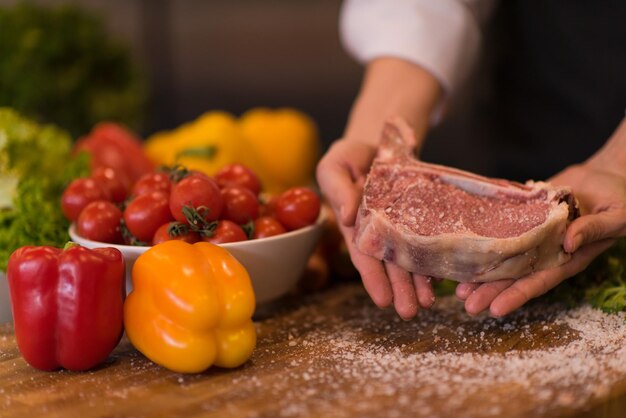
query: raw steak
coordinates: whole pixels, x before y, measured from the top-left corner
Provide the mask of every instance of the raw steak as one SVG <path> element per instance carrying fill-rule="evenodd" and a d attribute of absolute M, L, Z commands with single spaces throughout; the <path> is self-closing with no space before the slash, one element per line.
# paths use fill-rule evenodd
<path fill-rule="evenodd" d="M 578 213 L 572 193 L 568 188 L 554 187 L 547 183 L 530 181 L 524 184 L 498 179 L 488 178 L 453 168 L 421 162 L 414 158 L 412 146 L 414 140 L 412 130 L 403 121 L 395 121 L 385 126 L 379 150 L 367 178 L 355 228 L 355 244 L 360 251 L 379 259 L 395 263 L 409 271 L 428 276 L 463 281 L 485 282 L 506 278 L 519 278 L 534 271 L 561 265 L 571 257 L 562 250 L 562 241 L 567 225 Z"/>

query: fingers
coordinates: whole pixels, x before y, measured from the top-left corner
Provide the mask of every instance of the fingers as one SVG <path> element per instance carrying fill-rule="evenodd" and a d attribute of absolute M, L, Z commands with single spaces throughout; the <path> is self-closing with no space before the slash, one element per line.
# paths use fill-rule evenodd
<path fill-rule="evenodd" d="M 610 238 L 614 238 L 624 234 L 626 227 L 626 210 L 608 210 L 595 214 L 591 214 L 582 216 L 573 221 L 566 231 L 563 245 L 566 252 L 573 253 L 580 248 L 588 244 Z"/>
<path fill-rule="evenodd" d="M 498 317 L 506 315 L 522 306 L 531 299 L 541 295 L 554 287 L 567 278 L 572 276 L 585 269 L 595 257 L 610 247 L 616 241 L 609 239 L 590 244 L 583 247 L 575 253 L 570 261 L 561 266 L 554 268 L 540 271 L 523 278 L 517 280 L 509 287 L 496 297 L 491 304 L 490 311 L 492 315 Z"/>
<path fill-rule="evenodd" d="M 392 304 L 393 298 L 393 292 L 383 264 L 381 261 L 360 252 L 355 246 L 352 238 L 354 229 L 339 225 L 350 255 L 351 260 L 360 275 L 365 288 L 370 297 L 377 306 L 384 308 Z"/>
<path fill-rule="evenodd" d="M 357 254 L 352 257 L 352 260 L 361 277 L 364 286 L 371 299 L 378 307 L 383 308 L 390 306 L 394 299 L 394 295 L 395 291 L 393 291 L 386 271 L 382 262 L 366 255 Z"/>
<path fill-rule="evenodd" d="M 398 266 L 392 263 L 385 263 L 385 269 L 393 291 L 393 298 L 395 309 L 401 318 L 407 320 L 415 317 L 419 309 L 416 292 L 414 286 L 412 277 L 410 273 Z"/>
<path fill-rule="evenodd" d="M 435 299 L 431 284 L 425 276 L 414 277 L 408 272 L 392 263 L 384 263 L 359 251 L 355 247 L 352 239 L 353 229 L 343 226 L 339 227 L 346 241 L 352 262 L 359 272 L 362 281 L 367 292 L 375 304 L 383 309 L 393 303 L 396 311 L 404 319 L 413 318 L 418 312 L 420 304 L 425 307 L 429 307 Z"/>
<path fill-rule="evenodd" d="M 488 283 L 462 283 L 457 286 L 456 293 L 459 298 L 465 301 L 465 308 L 469 315 L 476 315 L 489 307 L 492 316 L 501 317 L 517 309 L 532 299 L 545 293 L 567 278 L 581 271 L 599 254 L 607 249 L 613 244 L 615 240 L 609 239 L 587 245 L 576 252 L 569 262 L 556 268 L 540 271 L 526 277 L 515 280 L 510 279 L 496 281 Z"/>
<path fill-rule="evenodd" d="M 509 287 L 514 283 L 514 279 L 505 279 L 481 284 L 469 295 L 465 301 L 465 308 L 467 313 L 471 315 L 476 315 L 489 307 L 494 299 L 505 289 Z"/>
<path fill-rule="evenodd" d="M 375 153 L 375 148 L 352 141 L 340 140 L 335 142 L 317 166 L 316 176 L 322 192 L 328 200 L 340 223 L 346 226 L 354 225 L 357 212 L 361 197 L 364 179 Z"/>
<path fill-rule="evenodd" d="M 466 300 L 480 285 L 480 283 L 459 283 L 456 288 L 455 291 L 457 297 L 461 300 Z"/>
<path fill-rule="evenodd" d="M 550 270 L 545 270 L 518 280 L 494 299 L 489 307 L 492 315 L 496 317 L 501 317 L 517 309 L 526 303 L 531 299 L 544 293 L 561 282 L 564 278 Z"/>
<path fill-rule="evenodd" d="M 433 279 L 422 275 L 414 274 L 412 275 L 413 283 L 419 304 L 424 308 L 427 309 L 431 307 L 435 301 L 435 297 L 432 282 Z"/>
<path fill-rule="evenodd" d="M 317 167 L 317 179 L 321 190 L 328 200 L 340 223 L 346 226 L 352 226 L 355 220 L 360 198 L 360 194 L 356 189 L 350 171 L 339 163 L 331 160 L 322 160 Z"/>

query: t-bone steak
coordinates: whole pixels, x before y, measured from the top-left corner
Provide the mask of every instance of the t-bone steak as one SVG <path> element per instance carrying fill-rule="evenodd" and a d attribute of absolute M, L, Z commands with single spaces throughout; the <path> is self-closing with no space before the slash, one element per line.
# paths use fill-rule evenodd
<path fill-rule="evenodd" d="M 579 214 L 570 188 L 554 187 L 547 183 L 530 181 L 525 184 L 490 178 L 448 167 L 420 162 L 413 157 L 413 132 L 404 121 L 396 120 L 385 125 L 378 152 L 366 180 L 363 196 L 356 220 L 354 240 L 359 250 L 378 259 L 394 263 L 411 272 L 438 278 L 446 278 L 462 282 L 484 282 L 507 278 L 519 278 L 532 272 L 561 265 L 571 256 L 563 251 L 562 243 L 567 224 Z"/>

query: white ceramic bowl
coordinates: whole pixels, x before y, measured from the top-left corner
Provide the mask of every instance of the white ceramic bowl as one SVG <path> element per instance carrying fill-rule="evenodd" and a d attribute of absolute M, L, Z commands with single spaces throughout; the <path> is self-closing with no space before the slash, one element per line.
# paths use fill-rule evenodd
<path fill-rule="evenodd" d="M 225 248 L 242 263 L 250 275 L 258 305 L 275 299 L 285 294 L 296 285 L 306 266 L 307 260 L 312 253 L 320 237 L 326 217 L 323 211 L 315 224 L 276 236 L 260 239 L 232 243 L 220 244 Z M 150 247 L 119 245 L 93 241 L 80 237 L 72 224 L 69 230 L 70 237 L 75 242 L 87 248 L 112 247 L 119 249 L 125 257 L 127 272 L 127 290 L 131 291 L 132 285 L 130 273 L 135 260 Z"/>

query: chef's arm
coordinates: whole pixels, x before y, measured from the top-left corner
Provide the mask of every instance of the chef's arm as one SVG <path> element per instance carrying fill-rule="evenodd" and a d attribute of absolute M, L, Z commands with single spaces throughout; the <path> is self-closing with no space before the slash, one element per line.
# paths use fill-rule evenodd
<path fill-rule="evenodd" d="M 625 116 L 613 134 L 600 150 L 597 151 L 587 162 L 587 163 L 600 167 L 617 175 L 626 177 L 626 118 Z"/>
<path fill-rule="evenodd" d="M 482 26 L 489 16 L 495 0 L 346 0 L 341 11 L 340 26 L 341 39 L 347 51 L 367 68 L 360 92 L 354 104 L 344 137 L 377 145 L 384 119 L 397 115 L 406 119 L 414 128 L 419 142 L 430 125 L 438 123 L 448 100 L 470 72 L 477 57 L 482 35 Z"/>
<path fill-rule="evenodd" d="M 626 237 L 626 118 L 624 118 L 603 147 L 599 150 L 584 163 L 572 166 L 560 173 L 563 178 L 562 182 L 572 187 L 574 194 L 578 199 L 582 216 L 574 221 L 568 228 L 564 241 L 564 247 L 567 251 L 572 253 L 585 246 L 602 241 Z"/>
<path fill-rule="evenodd" d="M 383 123 L 390 118 L 398 116 L 406 120 L 413 128 L 419 143 L 429 127 L 431 116 L 442 99 L 443 95 L 443 88 L 437 79 L 430 73 L 418 65 L 402 59 L 391 57 L 376 58 L 368 64 L 360 92 L 353 106 L 344 135 L 345 139 L 350 140 L 361 141 L 375 147 L 380 139 Z"/>

